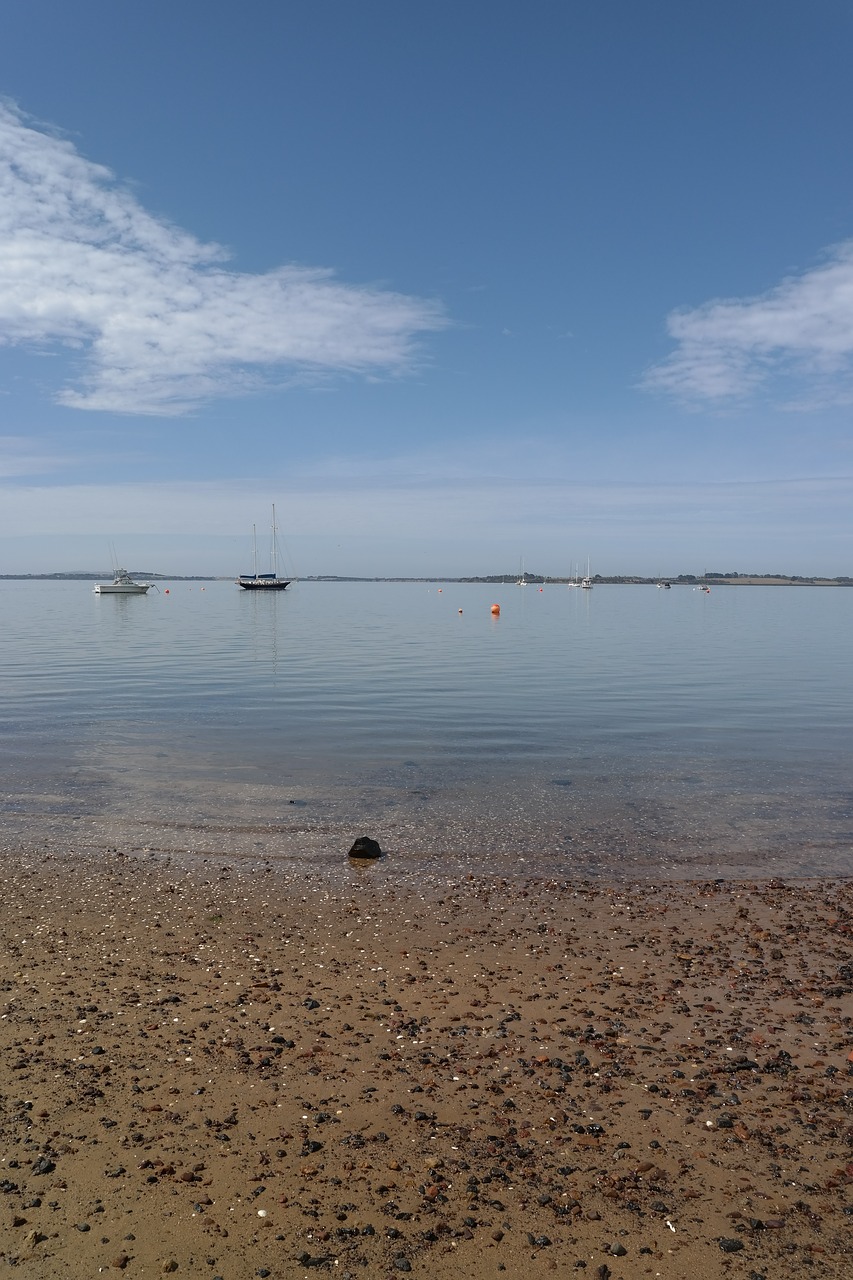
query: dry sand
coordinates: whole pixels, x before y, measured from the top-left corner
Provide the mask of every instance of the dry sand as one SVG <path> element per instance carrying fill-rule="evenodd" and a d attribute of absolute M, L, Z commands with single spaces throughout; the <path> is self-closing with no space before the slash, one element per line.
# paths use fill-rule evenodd
<path fill-rule="evenodd" d="M 847 882 L 623 884 L 487 881 L 393 883 L 390 861 L 312 873 L 217 856 L 193 860 L 115 850 L 97 855 L 6 854 L 3 859 L 0 1108 L 0 1265 L 34 1278 L 92 1277 L 100 1273 L 218 1277 L 469 1277 L 567 1275 L 601 1278 L 850 1276 L 853 1169 L 853 884 Z"/>

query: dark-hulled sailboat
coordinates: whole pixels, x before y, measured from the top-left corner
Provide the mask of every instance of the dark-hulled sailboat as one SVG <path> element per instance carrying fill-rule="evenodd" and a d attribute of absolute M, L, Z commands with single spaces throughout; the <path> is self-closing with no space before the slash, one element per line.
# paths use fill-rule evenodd
<path fill-rule="evenodd" d="M 278 570 L 278 545 L 275 506 L 272 506 L 271 547 L 272 572 L 261 573 L 258 570 L 256 528 L 253 524 L 253 572 L 249 574 L 241 574 L 236 581 L 239 586 L 247 590 L 284 590 L 290 583 L 291 579 L 280 577 Z"/>

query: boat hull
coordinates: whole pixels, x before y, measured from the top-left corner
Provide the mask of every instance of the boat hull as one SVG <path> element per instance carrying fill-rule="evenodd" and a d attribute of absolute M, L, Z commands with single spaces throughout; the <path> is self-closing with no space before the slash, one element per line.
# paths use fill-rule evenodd
<path fill-rule="evenodd" d="M 242 588 L 248 590 L 275 591 L 283 590 L 289 585 L 291 580 L 274 579 L 252 578 L 238 578 L 238 585 Z"/>

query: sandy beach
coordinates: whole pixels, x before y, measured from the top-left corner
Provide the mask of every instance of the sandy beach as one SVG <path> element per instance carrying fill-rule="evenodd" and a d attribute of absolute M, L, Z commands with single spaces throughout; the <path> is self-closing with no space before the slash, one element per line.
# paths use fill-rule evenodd
<path fill-rule="evenodd" d="M 250 859 L 129 852 L 6 852 L 3 863 L 0 1109 L 0 1263 L 37 1280 L 111 1273 L 221 1277 L 463 1277 L 573 1275 L 608 1278 L 848 1276 L 853 1216 L 853 882 L 776 881 L 615 884 L 428 877 L 394 883 L 390 858 L 361 867 L 346 860 L 320 874 Z"/>

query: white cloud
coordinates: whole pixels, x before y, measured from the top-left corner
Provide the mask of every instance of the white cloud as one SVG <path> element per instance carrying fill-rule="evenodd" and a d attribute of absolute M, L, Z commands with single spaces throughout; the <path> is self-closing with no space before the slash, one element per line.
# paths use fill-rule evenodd
<path fill-rule="evenodd" d="M 0 102 L 0 343 L 39 346 L 62 344 L 80 353 L 80 381 L 60 391 L 58 401 L 75 408 L 164 415 L 179 415 L 214 397 L 247 393 L 274 382 L 342 374 L 399 374 L 411 368 L 416 360 L 415 335 L 444 327 L 446 321 L 439 304 L 383 289 L 342 284 L 329 269 L 289 265 L 256 276 L 226 269 L 227 253 L 147 213 L 109 170 L 82 157 L 69 142 L 33 126 L 13 104 Z"/>
<path fill-rule="evenodd" d="M 769 292 L 753 298 L 716 300 L 692 310 L 679 310 L 668 316 L 667 329 L 679 345 L 674 353 L 647 373 L 643 383 L 647 388 L 669 392 L 683 398 L 716 402 L 744 398 L 778 376 L 796 380 L 797 391 L 789 406 L 849 402 L 853 388 L 853 240 L 835 247 L 821 266 L 786 279 Z"/>

